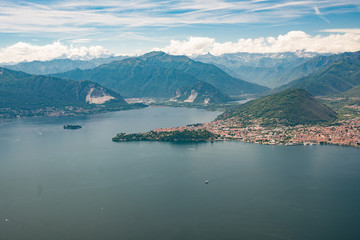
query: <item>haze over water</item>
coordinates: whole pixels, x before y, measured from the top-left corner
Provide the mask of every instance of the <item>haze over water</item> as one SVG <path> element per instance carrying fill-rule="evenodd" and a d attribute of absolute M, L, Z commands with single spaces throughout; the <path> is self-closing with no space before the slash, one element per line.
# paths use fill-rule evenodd
<path fill-rule="evenodd" d="M 194 109 L 156 107 L 139 110 L 118 112 L 80 117 L 22 119 L 0 124 L 0 239 L 203 239 L 360 239 L 360 149 L 348 147 L 330 146 L 269 146 L 236 142 L 223 142 L 196 144 L 179 144 L 148 142 L 115 143 L 110 140 L 119 132 L 139 132 L 161 127 L 177 126 L 213 120 L 220 113 Z M 81 124 L 83 129 L 71 131 L 62 129 L 63 124 Z M 209 180 L 209 184 L 204 184 L 204 180 Z"/>

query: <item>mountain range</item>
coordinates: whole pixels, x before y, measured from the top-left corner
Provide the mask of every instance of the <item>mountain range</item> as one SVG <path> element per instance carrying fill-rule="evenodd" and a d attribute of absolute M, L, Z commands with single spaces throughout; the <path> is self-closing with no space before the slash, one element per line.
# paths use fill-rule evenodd
<path fill-rule="evenodd" d="M 124 106 L 128 105 L 122 97 L 147 97 L 164 98 L 179 103 L 212 104 L 224 103 L 232 99 L 229 95 L 239 95 L 248 94 L 267 95 L 289 89 L 297 89 L 288 91 L 289 95 L 272 95 L 256 103 L 252 102 L 241 107 L 241 112 L 245 112 L 251 116 L 277 116 L 284 119 L 284 114 L 289 116 L 286 121 L 290 124 L 295 124 L 297 118 L 304 122 L 315 122 L 319 119 L 300 102 L 292 99 L 300 99 L 309 105 L 313 105 L 315 110 L 330 116 L 312 97 L 306 96 L 307 92 L 315 96 L 327 96 L 355 98 L 360 98 L 360 52 L 346 53 L 324 56 L 320 56 L 289 54 L 240 54 L 224 57 L 223 59 L 236 61 L 232 64 L 252 64 L 262 68 L 288 66 L 288 74 L 301 77 L 277 88 L 272 89 L 238 79 L 231 76 L 215 65 L 195 61 L 185 56 L 174 56 L 161 52 L 150 52 L 145 55 L 117 60 L 113 58 L 89 61 L 55 60 L 48 62 L 34 62 L 17 66 L 27 67 L 36 66 L 34 71 L 50 72 L 61 69 L 61 64 L 65 68 L 77 66 L 88 67 L 101 64 L 94 68 L 88 69 L 77 69 L 45 76 L 28 74 L 20 71 L 15 71 L 0 67 L 0 108 L 34 109 L 48 107 L 81 106 L 92 107 L 112 103 Z M 289 109 L 285 110 L 273 111 L 270 105 L 279 106 L 276 102 L 283 103 L 285 99 L 294 105 L 295 115 Z M 236 108 L 225 114 L 237 113 Z M 321 121 L 332 118 L 324 117 Z M 297 64 L 305 59 L 308 61 Z M 307 90 L 304 94 L 300 89 Z M 208 55 L 203 58 L 213 58 Z M 240 63 L 235 63 L 238 58 Z"/>
<path fill-rule="evenodd" d="M 360 84 L 360 52 L 355 52 L 353 53 L 346 53 L 324 57 L 318 57 L 302 65 L 301 68 L 303 71 L 316 71 L 307 76 L 300 78 L 278 88 L 275 91 L 294 88 L 299 88 L 304 89 L 313 95 L 322 96 L 338 94 L 346 91 Z"/>
<path fill-rule="evenodd" d="M 48 61 L 41 61 L 23 62 L 13 65 L 8 65 L 2 66 L 8 69 L 25 72 L 30 74 L 39 75 L 44 75 L 64 72 L 76 69 L 89 69 L 94 68 L 102 64 L 108 63 L 127 58 L 124 56 L 115 56 L 117 57 L 101 58 L 97 58 L 90 60 L 85 60 L 87 61 L 82 60 L 62 59 L 56 59 Z"/>
<path fill-rule="evenodd" d="M 93 69 L 83 70 L 78 69 L 64 73 L 54 74 L 57 77 L 75 80 L 88 80 L 97 82 L 109 88 L 118 92 L 125 97 L 163 97 L 168 98 L 173 96 L 178 89 L 190 87 L 200 81 L 206 82 L 226 94 L 233 95 L 254 94 L 266 91 L 269 88 L 251 83 L 232 77 L 219 68 L 211 64 L 206 64 L 192 60 L 185 56 L 175 56 L 169 55 L 163 52 L 150 52 L 150 53 L 137 57 L 130 58 L 101 65 Z"/>
<path fill-rule="evenodd" d="M 319 55 L 317 53 L 305 52 L 286 52 L 284 53 L 242 53 L 224 54 L 219 56 L 215 56 L 210 54 L 195 57 L 194 60 L 201 61 L 201 62 L 214 64 L 229 74 L 249 82 L 255 83 L 269 87 L 277 87 L 297 78 L 303 76 L 301 72 L 298 72 L 298 75 L 292 73 L 292 69 L 293 69 Z"/>

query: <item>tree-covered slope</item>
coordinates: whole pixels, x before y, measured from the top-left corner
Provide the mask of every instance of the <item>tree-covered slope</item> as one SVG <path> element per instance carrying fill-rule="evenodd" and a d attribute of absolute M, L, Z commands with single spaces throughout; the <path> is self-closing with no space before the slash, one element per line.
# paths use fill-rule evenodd
<path fill-rule="evenodd" d="M 336 113 L 328 107 L 321 103 L 304 90 L 300 89 L 291 89 L 255 100 L 245 103 L 227 111 L 218 117 L 218 119 L 225 119 L 233 117 L 237 118 L 246 122 L 255 119 L 260 119 L 264 124 L 271 123 L 281 123 L 287 125 L 312 124 L 332 121 L 336 119 Z"/>
<path fill-rule="evenodd" d="M 357 86 L 352 88 L 348 90 L 347 91 L 340 94 L 338 96 L 342 97 L 355 98 L 360 98 L 360 85 Z"/>
<path fill-rule="evenodd" d="M 200 80 L 208 83 L 219 89 L 225 93 L 233 95 L 238 95 L 252 93 L 258 93 L 267 90 L 267 88 L 238 79 L 232 77 L 214 65 L 196 62 L 184 56 L 174 56 L 166 54 L 162 52 L 152 52 L 139 57 L 130 58 L 102 65 L 96 68 L 89 70 L 76 70 L 55 75 L 56 76 L 76 80 L 91 80 L 99 83 L 118 92 L 125 97 L 171 97 L 180 88 L 184 88 L 192 86 Z"/>
<path fill-rule="evenodd" d="M 347 52 L 339 54 L 317 56 L 303 63 L 292 69 L 284 76 L 283 77 L 281 81 L 285 83 L 294 80 L 307 76 L 314 73 L 319 72 L 334 63 L 338 62 L 342 62 L 342 61 L 350 63 L 359 63 L 360 51 L 356 52 Z"/>
<path fill-rule="evenodd" d="M 88 81 L 75 81 L 45 76 L 32 75 L 17 71 L 8 70 L 4 68 L 0 77 L 0 108 L 37 109 L 35 108 L 51 107 L 74 106 L 81 106 L 102 103 L 109 103 L 109 102 L 127 105 L 127 104 L 121 95 L 96 83 Z"/>
<path fill-rule="evenodd" d="M 360 84 L 360 54 L 358 59 L 352 59 L 348 61 L 342 61 L 333 63 L 324 69 L 318 72 L 312 74 L 306 77 L 301 78 L 293 81 L 283 86 L 278 89 L 282 89 L 299 88 L 304 89 L 313 95 L 320 96 L 331 95 L 340 93 L 348 90 Z"/>

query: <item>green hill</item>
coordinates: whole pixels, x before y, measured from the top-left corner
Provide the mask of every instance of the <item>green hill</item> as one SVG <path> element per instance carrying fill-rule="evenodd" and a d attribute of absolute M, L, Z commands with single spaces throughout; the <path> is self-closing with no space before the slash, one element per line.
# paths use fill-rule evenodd
<path fill-rule="evenodd" d="M 323 96 L 337 94 L 344 92 L 360 84 L 360 51 L 351 55 L 353 57 L 344 58 L 340 61 L 333 63 L 321 70 L 302 78 L 293 81 L 277 89 L 277 90 L 281 90 L 293 88 L 299 88 L 304 89 L 313 95 L 319 96 Z"/>
<path fill-rule="evenodd" d="M 230 101 L 231 99 L 228 95 L 223 93 L 219 90 L 211 85 L 205 82 L 200 81 L 191 87 L 183 89 L 179 89 L 176 93 L 176 96 L 172 99 L 174 100 L 184 102 L 196 103 L 207 104 L 213 104 L 224 103 Z"/>
<path fill-rule="evenodd" d="M 114 103 L 123 105 L 127 105 L 127 104 L 121 95 L 96 83 L 88 81 L 75 81 L 45 76 L 32 75 L 22 72 L 10 70 L 4 68 L 0 77 L 0 108 L 33 109 L 48 107 L 79 106 Z"/>
<path fill-rule="evenodd" d="M 356 98 L 360 98 L 360 85 L 357 86 L 352 88 L 343 93 L 342 93 L 337 96 L 343 97 Z"/>
<path fill-rule="evenodd" d="M 130 58 L 102 65 L 96 68 L 89 70 L 81 70 L 79 69 L 54 75 L 58 77 L 76 80 L 90 80 L 101 84 L 120 93 L 123 97 L 172 97 L 179 88 L 187 88 L 201 81 L 207 82 L 227 94 L 234 95 L 257 93 L 267 90 L 268 88 L 241 80 L 232 77 L 217 67 L 213 65 L 194 61 L 185 56 L 174 56 L 161 52 L 152 52 L 139 57 Z"/>
<path fill-rule="evenodd" d="M 256 119 L 261 119 L 264 124 L 268 124 L 279 123 L 287 125 L 309 124 L 313 124 L 332 121 L 336 119 L 336 113 L 328 107 L 321 103 L 304 90 L 298 89 L 291 89 L 255 100 L 245 103 L 227 111 L 219 116 L 218 119 L 225 119 L 234 117 L 246 122 Z"/>

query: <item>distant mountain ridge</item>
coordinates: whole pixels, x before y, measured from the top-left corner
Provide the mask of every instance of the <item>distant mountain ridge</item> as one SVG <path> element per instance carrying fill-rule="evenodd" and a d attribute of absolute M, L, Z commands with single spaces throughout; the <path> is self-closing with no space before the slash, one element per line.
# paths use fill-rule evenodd
<path fill-rule="evenodd" d="M 336 114 L 334 111 L 317 100 L 304 90 L 300 89 L 290 89 L 284 91 L 251 101 L 233 108 L 218 116 L 218 119 L 226 119 L 234 117 L 245 122 L 255 119 L 261 119 L 262 124 L 273 124 L 280 123 L 285 125 L 312 124 L 317 124 L 323 122 L 329 122 L 337 119 Z"/>
<path fill-rule="evenodd" d="M 317 56 L 317 53 L 305 52 L 286 52 L 284 53 L 266 53 L 262 54 L 258 53 L 242 53 L 224 54 L 219 56 L 215 56 L 210 54 L 195 57 L 194 60 L 201 61 L 201 62 L 214 64 L 232 76 L 254 83 L 270 87 L 277 87 L 299 77 L 295 75 L 287 77 L 291 72 L 292 69 L 309 60 Z"/>
<path fill-rule="evenodd" d="M 290 71 L 284 78 L 295 80 L 299 78 L 304 77 L 316 72 L 320 71 L 326 67 L 336 62 L 344 61 L 348 62 L 352 62 L 353 61 L 358 62 L 359 54 L 360 52 L 346 52 L 344 53 L 328 55 L 323 55 L 317 56 L 301 64 L 295 68 Z"/>
<path fill-rule="evenodd" d="M 96 104 L 114 103 L 124 105 L 128 105 L 121 95 L 96 83 L 89 81 L 75 81 L 46 76 L 28 74 L 23 72 L 10 70 L 2 67 L 2 72 L 0 75 L 0 108 L 33 109 L 48 107 L 81 106 Z"/>
<path fill-rule="evenodd" d="M 101 65 L 91 70 L 75 70 L 59 74 L 53 76 L 76 80 L 89 80 L 97 82 L 120 93 L 123 97 L 172 97 L 179 88 L 184 88 L 189 87 L 200 81 L 206 82 L 217 88 L 226 94 L 235 95 L 250 94 L 262 92 L 268 90 L 268 88 L 231 77 L 219 68 L 213 65 L 194 61 L 185 56 L 175 56 L 169 55 L 163 52 L 151 52 L 139 57 L 128 58 L 123 60 Z"/>
<path fill-rule="evenodd" d="M 325 59 L 322 57 L 317 60 L 321 59 L 320 62 L 313 60 L 311 62 L 315 61 L 315 67 L 308 63 L 302 66 L 312 66 L 312 70 L 313 69 L 321 68 L 318 66 L 327 66 L 320 70 L 313 73 L 305 77 L 300 78 L 280 87 L 276 90 L 280 90 L 294 88 L 300 88 L 304 89 L 310 93 L 317 96 L 323 96 L 337 94 L 344 92 L 360 84 L 360 52 L 356 52 L 354 53 L 347 53 L 335 55 L 330 56 Z"/>
<path fill-rule="evenodd" d="M 97 58 L 90 60 L 85 60 L 87 61 L 82 60 L 62 59 L 56 59 L 48 61 L 40 61 L 24 62 L 13 65 L 5 65 L 4 67 L 8 69 L 18 71 L 22 71 L 30 74 L 39 75 L 44 75 L 64 72 L 76 69 L 89 69 L 94 68 L 102 64 L 108 63 L 119 60 L 128 58 L 124 56 L 115 56 L 117 57 L 101 58 Z"/>

